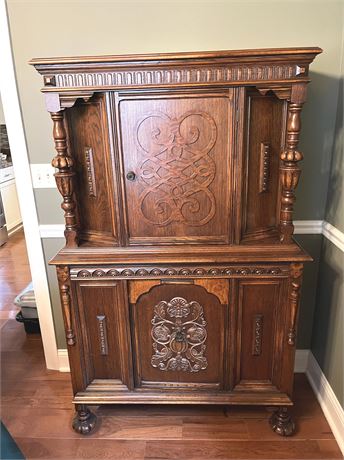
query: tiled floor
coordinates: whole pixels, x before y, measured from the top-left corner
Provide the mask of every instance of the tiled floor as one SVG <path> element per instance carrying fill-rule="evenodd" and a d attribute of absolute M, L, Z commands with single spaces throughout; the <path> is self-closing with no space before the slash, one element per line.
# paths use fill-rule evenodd
<path fill-rule="evenodd" d="M 69 374 L 46 370 L 40 337 L 36 335 L 27 336 L 20 324 L 9 318 L 1 330 L 2 400 L 2 419 L 27 458 L 58 459 L 178 459 L 198 460 L 205 459 L 335 459 L 342 457 L 329 426 L 304 375 L 297 373 L 295 384 L 295 405 L 293 411 L 297 424 L 297 432 L 292 438 L 282 438 L 273 433 L 268 426 L 269 409 L 252 407 L 196 406 L 125 406 L 95 408 L 98 418 L 98 427 L 92 435 L 85 437 L 76 434 L 71 428 L 73 413 L 71 401 L 72 393 Z M 2 312 L 12 312 L 11 300 L 29 281 L 28 263 L 25 259 L 24 240 L 17 235 L 7 248 L 0 249 L 0 275 L 5 287 L 1 289 L 2 303 Z"/>

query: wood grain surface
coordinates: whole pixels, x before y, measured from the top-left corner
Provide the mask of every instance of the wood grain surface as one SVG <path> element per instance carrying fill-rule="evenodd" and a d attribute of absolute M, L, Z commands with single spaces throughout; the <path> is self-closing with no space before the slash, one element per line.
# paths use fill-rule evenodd
<path fill-rule="evenodd" d="M 10 318 L 3 327 L 1 333 L 1 391 L 2 419 L 27 459 L 168 459 L 290 459 L 336 459 L 342 457 L 329 426 L 304 374 L 296 374 L 294 395 L 295 405 L 291 410 L 297 421 L 297 431 L 293 438 L 279 438 L 270 430 L 267 421 L 272 409 L 259 407 L 193 406 L 106 406 L 95 408 L 99 423 L 96 431 L 87 438 L 72 431 L 71 422 L 74 411 L 71 401 L 72 391 L 69 374 L 46 370 L 40 336 L 25 334 L 23 326 Z M 6 255 L 8 266 L 19 265 L 18 269 L 1 269 L 1 286 L 8 286 L 6 294 L 1 294 L 2 304 L 8 311 L 11 307 L 11 299 L 30 277 L 23 236 L 16 234 L 0 252 L 0 260 Z"/>

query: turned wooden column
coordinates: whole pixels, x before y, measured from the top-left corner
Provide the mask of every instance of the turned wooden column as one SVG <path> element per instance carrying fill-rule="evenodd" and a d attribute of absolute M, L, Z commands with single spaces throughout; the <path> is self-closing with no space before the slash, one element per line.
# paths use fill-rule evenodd
<path fill-rule="evenodd" d="M 290 320 L 288 334 L 288 345 L 295 346 L 296 340 L 296 328 L 300 295 L 301 286 L 303 269 L 303 264 L 293 263 L 295 264 L 291 264 L 290 281 L 289 293 L 290 315 Z"/>
<path fill-rule="evenodd" d="M 65 328 L 67 344 L 71 346 L 75 345 L 75 334 L 73 329 L 72 320 L 71 308 L 70 287 L 69 269 L 68 266 L 57 266 L 56 268 L 60 291 L 61 302 L 65 324 Z"/>
<path fill-rule="evenodd" d="M 68 155 L 66 131 L 64 125 L 64 118 L 63 111 L 52 112 L 51 117 L 53 121 L 53 135 L 57 154 L 52 161 L 52 166 L 58 170 L 55 174 L 55 178 L 58 189 L 64 199 L 60 207 L 64 210 L 65 224 L 65 229 L 66 247 L 70 248 L 78 246 L 77 222 L 76 213 L 76 204 L 73 196 L 74 190 L 74 179 L 75 173 L 73 170 L 73 159 Z"/>
<path fill-rule="evenodd" d="M 301 171 L 297 163 L 303 159 L 303 154 L 298 149 L 299 138 L 301 127 L 301 110 L 306 97 L 306 84 L 302 83 L 293 85 L 291 93 L 291 98 L 288 109 L 286 148 L 281 154 L 280 178 L 282 186 L 281 200 L 280 221 L 279 229 L 281 242 L 287 244 L 291 243 L 294 230 L 293 219 L 293 206 L 295 202 L 295 192 L 299 179 Z"/>

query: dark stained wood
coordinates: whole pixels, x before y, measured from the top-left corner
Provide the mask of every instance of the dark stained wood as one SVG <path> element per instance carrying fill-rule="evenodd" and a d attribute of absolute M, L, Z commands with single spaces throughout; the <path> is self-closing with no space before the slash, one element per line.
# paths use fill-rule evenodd
<path fill-rule="evenodd" d="M 238 320 L 235 326 L 237 338 L 237 362 L 236 389 L 250 388 L 251 384 L 260 385 L 262 389 L 271 387 L 276 380 L 280 359 L 277 336 L 283 331 L 280 318 L 283 311 L 283 301 L 281 296 L 282 280 L 255 281 L 240 281 L 238 287 L 237 316 Z"/>
<path fill-rule="evenodd" d="M 144 100 L 137 98 L 120 98 L 118 105 L 123 162 L 123 185 L 126 199 L 125 208 L 127 216 L 127 232 L 129 244 L 207 243 L 229 243 L 231 239 L 231 216 L 227 210 L 232 208 L 231 198 L 232 192 L 230 175 L 231 169 L 231 143 L 232 130 L 227 128 L 233 124 L 233 89 L 221 94 L 203 93 L 197 97 L 192 93 L 169 95 L 165 98 L 161 95 Z"/>
<path fill-rule="evenodd" d="M 279 173 L 280 154 L 284 141 L 284 130 L 286 101 L 280 100 L 273 95 L 262 96 L 253 92 L 248 94 L 247 107 L 247 126 L 246 131 L 247 155 L 244 167 L 247 177 L 246 182 L 246 199 L 243 203 L 242 237 L 245 242 L 265 237 L 268 233 L 277 240 L 278 232 L 277 228 L 278 220 L 279 203 L 276 199 L 279 187 Z"/>
<path fill-rule="evenodd" d="M 58 189 L 63 198 L 61 206 L 64 212 L 65 221 L 66 225 L 65 229 L 66 247 L 74 247 L 78 245 L 78 225 L 76 211 L 76 203 L 74 195 L 75 177 L 75 173 L 73 167 L 74 163 L 67 149 L 67 135 L 64 123 L 64 112 L 60 111 L 56 112 L 52 112 L 51 117 L 53 121 L 53 136 L 57 153 L 57 156 L 54 157 L 52 161 L 52 166 L 58 170 L 54 175 Z"/>
<path fill-rule="evenodd" d="M 294 191 L 298 184 L 301 170 L 297 163 L 303 159 L 303 154 L 297 150 L 301 126 L 301 110 L 306 98 L 306 94 L 307 88 L 305 84 L 297 84 L 292 87 L 291 100 L 288 109 L 288 115 L 286 139 L 286 148 L 281 154 L 282 163 L 280 169 L 280 177 L 282 189 L 281 198 L 280 229 L 280 239 L 282 243 L 290 243 L 292 240 L 292 236 L 294 228 L 292 223 L 293 213 L 293 205 L 295 201 Z"/>
<path fill-rule="evenodd" d="M 176 397 L 182 388 L 195 390 L 200 389 L 222 388 L 225 351 L 224 347 L 226 326 L 226 315 L 227 305 L 221 305 L 218 298 L 208 292 L 202 287 L 193 285 L 192 281 L 170 283 L 153 287 L 148 293 L 141 295 L 134 306 L 132 322 L 134 328 L 136 365 L 135 382 L 137 387 L 176 389 Z"/>
<path fill-rule="evenodd" d="M 161 62 L 167 60 L 203 59 L 222 58 L 233 58 L 235 59 L 247 57 L 258 57 L 260 58 L 268 56 L 280 58 L 288 56 L 307 55 L 317 55 L 323 51 L 318 47 L 291 47 L 289 48 L 271 48 L 234 50 L 212 51 L 185 52 L 171 53 L 159 53 L 141 54 L 119 55 L 93 56 L 67 57 L 35 58 L 30 60 L 30 65 L 51 64 L 58 64 L 87 63 L 118 62 L 155 61 Z"/>
<path fill-rule="evenodd" d="M 77 314 L 81 323 L 81 330 L 79 335 L 80 345 L 84 351 L 84 363 L 87 374 L 87 380 L 88 384 L 96 380 L 117 380 L 125 385 L 130 386 L 129 368 L 131 370 L 130 353 L 129 319 L 126 298 L 125 283 L 116 281 L 104 282 L 86 280 L 77 283 L 73 286 L 76 291 L 78 310 Z"/>
<path fill-rule="evenodd" d="M 321 51 L 318 47 L 284 49 L 228 51 L 200 53 L 35 59 L 30 61 L 43 76 L 48 111 L 52 112 L 57 155 L 53 161 L 66 219 L 66 246 L 51 262 L 57 265 L 72 375 L 74 399 L 78 413 L 73 425 L 77 432 L 87 433 L 94 428 L 95 417 L 86 406 L 104 404 L 210 404 L 278 406 L 270 425 L 279 435 L 291 435 L 295 428 L 286 408 L 292 406 L 293 374 L 302 267 L 311 258 L 292 240 L 294 191 L 300 176 L 298 143 L 300 132 L 300 111 L 306 97 L 309 65 Z M 243 439 L 248 434 L 241 422 L 223 431 Z M 147 447 L 147 457 L 155 453 L 153 444 Z M 309 444 L 309 452 L 315 455 L 315 444 Z M 163 445 L 163 455 L 170 456 Z"/>
<path fill-rule="evenodd" d="M 108 143 L 108 129 L 106 121 L 106 103 L 104 97 L 97 97 L 88 102 L 80 102 L 70 109 L 68 113 L 71 150 L 76 161 L 75 168 L 78 191 L 78 203 L 80 218 L 80 238 L 87 241 L 95 242 L 99 245 L 117 244 L 117 237 L 114 196 L 114 177 L 112 173 L 112 165 Z"/>
<path fill-rule="evenodd" d="M 123 459 L 166 458 L 192 459 L 209 458 L 282 458 L 286 459 L 305 458 L 330 459 L 342 457 L 327 422 L 304 374 L 295 374 L 294 406 L 291 410 L 297 418 L 297 431 L 293 438 L 279 439 L 269 428 L 267 421 L 271 414 L 271 408 L 247 406 L 207 406 L 145 405 L 101 406 L 95 411 L 99 422 L 95 432 L 86 438 L 72 431 L 71 422 L 74 413 L 71 401 L 72 391 L 69 374 L 46 370 L 40 335 L 26 335 L 22 325 L 11 319 L 6 322 L 1 334 L 1 402 L 2 420 L 27 458 L 56 459 L 106 458 Z M 5 255 L 8 266 L 20 260 L 21 264 L 16 270 L 1 268 L 1 286 L 6 284 L 12 291 L 12 296 L 27 283 L 29 272 L 22 233 L 10 238 L 9 246 L 0 248 L 0 256 Z M 5 292 L 2 298 L 10 308 Z"/>

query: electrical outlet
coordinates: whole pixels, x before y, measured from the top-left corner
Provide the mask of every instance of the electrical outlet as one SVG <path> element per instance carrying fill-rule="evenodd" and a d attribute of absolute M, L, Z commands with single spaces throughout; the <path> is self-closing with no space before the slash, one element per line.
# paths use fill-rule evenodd
<path fill-rule="evenodd" d="M 31 175 L 33 184 L 33 188 L 55 188 L 56 186 L 54 175 L 55 169 L 49 164 L 31 164 Z"/>

